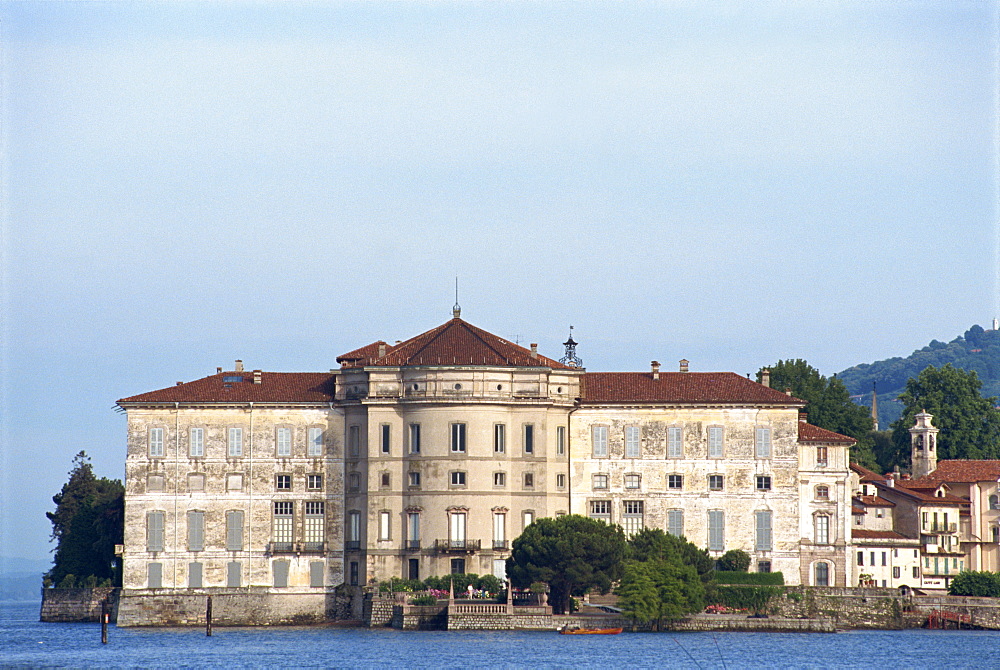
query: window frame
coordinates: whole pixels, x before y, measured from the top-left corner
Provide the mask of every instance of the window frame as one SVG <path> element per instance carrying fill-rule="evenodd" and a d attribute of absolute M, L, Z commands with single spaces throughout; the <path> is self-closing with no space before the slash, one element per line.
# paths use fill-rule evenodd
<path fill-rule="evenodd" d="M 773 551 L 773 510 L 755 510 L 755 551 Z"/>
<path fill-rule="evenodd" d="M 641 431 L 639 426 L 627 426 L 624 428 L 625 450 L 625 458 L 630 459 L 637 459 L 641 458 Z"/>
<path fill-rule="evenodd" d="M 671 473 L 666 475 L 666 488 L 669 490 L 683 490 L 683 485 L 684 475 L 675 473 Z"/>
<path fill-rule="evenodd" d="M 756 491 L 768 491 L 772 490 L 772 479 L 770 475 L 756 475 Z"/>
<path fill-rule="evenodd" d="M 708 491 L 725 491 L 725 477 L 721 474 L 708 474 Z"/>
<path fill-rule="evenodd" d="M 565 455 L 566 445 L 566 426 L 561 425 L 556 427 L 556 454 L 559 456 Z"/>
<path fill-rule="evenodd" d="M 684 537 L 684 511 L 681 507 L 667 510 L 667 533 L 675 536 L 676 537 Z M 679 529 L 679 533 L 673 532 L 672 528 L 676 530 Z"/>
<path fill-rule="evenodd" d="M 506 488 L 506 472 L 502 471 L 495 471 L 493 474 L 493 488 Z"/>
<path fill-rule="evenodd" d="M 165 429 L 162 427 L 152 427 L 148 429 L 147 438 L 147 453 L 150 458 L 163 458 L 165 455 Z"/>
<path fill-rule="evenodd" d="M 724 458 L 724 427 L 717 425 L 707 426 L 707 450 L 708 458 L 717 459 Z"/>
<path fill-rule="evenodd" d="M 725 551 L 725 514 L 724 510 L 718 509 L 711 509 L 707 510 L 707 527 L 708 541 L 707 546 L 709 551 L 714 551 L 721 552 Z"/>
<path fill-rule="evenodd" d="M 608 458 L 609 454 L 608 447 L 608 436 L 609 426 L 601 424 L 591 426 L 592 458 Z"/>
<path fill-rule="evenodd" d="M 522 451 L 525 456 L 535 456 L 535 427 L 533 423 L 524 423 L 522 426 Z"/>
<path fill-rule="evenodd" d="M 227 454 L 229 458 L 241 458 L 243 454 L 243 428 L 240 426 L 229 426 L 227 433 Z"/>
<path fill-rule="evenodd" d="M 420 454 L 421 448 L 421 424 L 416 422 L 412 422 L 408 424 L 408 454 Z"/>
<path fill-rule="evenodd" d="M 464 422 L 452 422 L 450 425 L 450 454 L 467 454 L 467 424 Z"/>
<path fill-rule="evenodd" d="M 318 426 L 309 426 L 307 433 L 307 457 L 322 457 L 325 445 L 325 432 L 323 428 Z"/>
<path fill-rule="evenodd" d="M 449 473 L 449 488 L 467 488 L 467 472 L 463 470 L 451 470 Z"/>
<path fill-rule="evenodd" d="M 292 475 L 283 473 L 275 475 L 275 491 L 292 491 Z"/>
<path fill-rule="evenodd" d="M 493 425 L 493 449 L 495 454 L 506 454 L 506 424 L 498 422 Z"/>
<path fill-rule="evenodd" d="M 633 491 L 637 490 L 641 490 L 641 482 L 642 478 L 640 473 L 626 473 L 624 476 L 624 489 Z"/>
<path fill-rule="evenodd" d="M 292 431 L 291 427 L 285 426 L 278 426 L 275 430 L 275 454 L 277 458 L 290 458 L 292 454 Z"/>
<path fill-rule="evenodd" d="M 189 427 L 189 458 L 204 458 L 204 441 L 205 427 Z M 196 434 L 199 438 L 195 438 Z"/>
<path fill-rule="evenodd" d="M 306 490 L 311 491 L 323 491 L 323 473 L 307 473 L 306 478 L 307 483 Z"/>
<path fill-rule="evenodd" d="M 391 425 L 387 423 L 382 423 L 380 426 L 380 453 L 383 455 L 391 455 Z"/>
<path fill-rule="evenodd" d="M 681 426 L 667 426 L 667 458 L 684 458 L 684 447 L 683 442 L 684 434 Z"/>
<path fill-rule="evenodd" d="M 592 490 L 609 490 L 609 475 L 606 473 L 594 473 L 592 476 Z"/>
<path fill-rule="evenodd" d="M 772 430 L 770 426 L 757 426 L 755 429 L 755 457 L 759 459 L 768 459 L 772 457 L 773 450 L 772 439 Z"/>
<path fill-rule="evenodd" d="M 421 488 L 421 471 L 410 470 L 407 474 L 407 484 L 408 488 L 413 489 L 417 489 Z"/>

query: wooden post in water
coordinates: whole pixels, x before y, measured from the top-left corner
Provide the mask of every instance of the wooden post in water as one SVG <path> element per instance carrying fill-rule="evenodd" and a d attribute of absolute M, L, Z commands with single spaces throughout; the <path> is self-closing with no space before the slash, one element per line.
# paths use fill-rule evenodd
<path fill-rule="evenodd" d="M 210 594 L 207 598 L 206 615 L 206 636 L 212 637 L 212 597 Z"/>
<path fill-rule="evenodd" d="M 102 644 L 107 644 L 108 638 L 108 621 L 109 617 L 108 610 L 108 601 L 106 598 L 101 601 L 101 638 Z"/>

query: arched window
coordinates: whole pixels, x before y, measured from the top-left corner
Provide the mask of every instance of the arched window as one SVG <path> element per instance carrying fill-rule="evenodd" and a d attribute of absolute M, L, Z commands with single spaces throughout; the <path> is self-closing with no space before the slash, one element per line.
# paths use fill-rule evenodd
<path fill-rule="evenodd" d="M 815 564 L 815 586 L 829 586 L 829 564 L 825 562 L 819 562 Z"/>
<path fill-rule="evenodd" d="M 994 494 L 989 496 L 989 508 L 992 510 L 1000 510 L 1000 496 Z"/>

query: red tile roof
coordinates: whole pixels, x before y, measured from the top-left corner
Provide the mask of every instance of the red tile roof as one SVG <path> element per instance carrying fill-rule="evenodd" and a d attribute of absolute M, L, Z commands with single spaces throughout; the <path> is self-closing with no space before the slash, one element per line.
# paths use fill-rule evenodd
<path fill-rule="evenodd" d="M 657 403 L 693 403 L 803 406 L 804 402 L 779 391 L 757 383 L 735 373 L 723 372 L 702 373 L 692 372 L 661 372 L 658 379 L 654 379 L 651 372 L 587 372 L 583 379 L 581 404 L 628 403 L 644 402 Z"/>
<path fill-rule="evenodd" d="M 872 530 L 852 528 L 851 534 L 854 539 L 873 539 L 904 540 L 911 539 L 895 531 L 885 530 Z"/>
<path fill-rule="evenodd" d="M 815 443 L 826 443 L 853 444 L 857 442 L 856 439 L 846 436 L 800 421 L 798 433 L 800 442 Z"/>
<path fill-rule="evenodd" d="M 936 470 L 919 480 L 913 481 L 933 485 L 943 482 L 954 482 L 965 483 L 1000 480 L 1000 460 L 944 460 L 938 461 Z"/>
<path fill-rule="evenodd" d="M 539 354 L 532 355 L 531 350 L 510 342 L 456 317 L 437 327 L 399 344 L 390 346 L 383 342 L 377 342 L 340 356 L 336 359 L 344 367 L 383 366 L 397 367 L 406 366 L 452 365 L 506 367 L 541 367 L 572 370 L 576 369 Z M 386 345 L 385 355 L 379 356 L 379 345 Z"/>
<path fill-rule="evenodd" d="M 889 477 L 886 475 L 882 475 L 856 463 L 850 463 L 850 469 L 856 473 L 859 474 L 861 482 L 883 482 Z"/>
<path fill-rule="evenodd" d="M 895 486 L 883 485 L 879 485 L 881 490 L 891 495 L 891 492 L 895 492 L 906 497 L 928 504 L 943 505 L 968 505 L 970 501 L 950 494 L 940 497 L 934 496 L 935 488 L 910 487 L 911 482 L 906 480 L 900 480 L 895 482 Z"/>
<path fill-rule="evenodd" d="M 860 495 L 854 497 L 854 501 L 868 507 L 896 507 L 895 503 L 884 498 L 876 496 Z"/>
<path fill-rule="evenodd" d="M 134 404 L 152 404 L 182 402 L 187 403 L 326 403 L 333 401 L 335 391 L 334 376 L 330 373 L 289 373 L 261 372 L 261 384 L 254 384 L 254 373 L 249 371 L 238 372 L 232 371 L 213 375 L 189 382 L 117 400 L 119 405 Z M 225 382 L 225 378 L 240 377 L 242 381 Z"/>

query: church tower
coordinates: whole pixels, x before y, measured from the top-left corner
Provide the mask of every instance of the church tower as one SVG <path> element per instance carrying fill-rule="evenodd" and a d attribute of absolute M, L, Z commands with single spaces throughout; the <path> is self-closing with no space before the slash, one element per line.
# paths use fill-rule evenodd
<path fill-rule="evenodd" d="M 931 424 L 932 415 L 923 410 L 915 416 L 915 426 L 909 429 L 911 436 L 911 470 L 913 478 L 922 478 L 936 469 L 937 456 L 936 447 L 936 439 L 939 429 Z"/>

